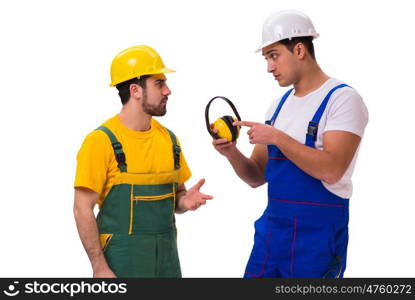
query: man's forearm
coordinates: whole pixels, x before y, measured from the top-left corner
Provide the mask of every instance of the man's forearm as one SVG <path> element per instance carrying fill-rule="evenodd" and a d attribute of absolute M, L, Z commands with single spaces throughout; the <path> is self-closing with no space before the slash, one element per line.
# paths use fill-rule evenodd
<path fill-rule="evenodd" d="M 181 214 L 187 211 L 186 209 L 182 208 L 181 202 L 180 202 L 183 196 L 184 197 L 186 194 L 187 190 L 183 189 L 185 190 L 181 189 L 183 190 L 179 190 L 176 194 L 176 199 L 175 212 L 179 214 Z"/>
<path fill-rule="evenodd" d="M 339 175 L 336 174 L 336 163 L 331 155 L 324 151 L 309 147 L 300 143 L 286 134 L 280 131 L 276 139 L 275 145 L 280 149 L 282 153 L 303 171 L 313 177 L 331 184 L 337 182 Z"/>
<path fill-rule="evenodd" d="M 264 175 L 263 171 L 254 160 L 250 159 L 245 156 L 236 148 L 235 151 L 228 155 L 227 158 L 238 176 L 245 182 L 252 187 L 257 187 L 265 183 Z"/>
<path fill-rule="evenodd" d="M 91 263 L 94 274 L 102 270 L 109 268 L 104 256 L 101 246 L 100 242 L 98 229 L 94 214 L 92 210 L 88 211 L 84 211 L 75 208 L 74 210 L 75 218 L 80 238 Z"/>

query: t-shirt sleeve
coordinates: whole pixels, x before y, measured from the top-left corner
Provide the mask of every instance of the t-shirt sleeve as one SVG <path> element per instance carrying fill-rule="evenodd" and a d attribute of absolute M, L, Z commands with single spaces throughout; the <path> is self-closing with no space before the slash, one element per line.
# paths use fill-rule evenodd
<path fill-rule="evenodd" d="M 333 95 L 332 104 L 328 107 L 327 116 L 327 122 L 323 132 L 336 130 L 347 131 L 363 137 L 364 131 L 368 121 L 368 111 L 364 103 L 362 97 L 354 90 L 349 88 L 336 95 Z"/>
<path fill-rule="evenodd" d="M 181 184 L 185 183 L 191 176 L 192 175 L 187 163 L 187 162 L 183 153 L 183 148 L 181 148 L 182 150 L 180 153 L 180 163 L 179 178 L 179 182 L 177 183 Z M 177 142 L 180 147 L 180 143 L 177 137 Z"/>
<path fill-rule="evenodd" d="M 111 147 L 109 139 L 103 131 L 96 130 L 87 135 L 77 155 L 77 166 L 74 187 L 84 187 L 92 190 L 100 194 L 102 193 L 107 177 L 107 172 L 110 162 Z"/>

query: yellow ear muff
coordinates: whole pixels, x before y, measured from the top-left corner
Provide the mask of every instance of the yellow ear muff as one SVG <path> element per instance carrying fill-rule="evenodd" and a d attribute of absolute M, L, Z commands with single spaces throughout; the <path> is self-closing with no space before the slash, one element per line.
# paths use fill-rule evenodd
<path fill-rule="evenodd" d="M 238 138 L 239 132 L 239 127 L 237 126 L 233 126 L 233 122 L 237 120 L 236 119 L 232 117 L 227 115 L 228 116 L 224 116 L 219 120 L 224 120 L 222 121 L 226 124 L 227 130 L 222 129 L 222 133 L 217 134 L 222 138 L 226 138 L 229 141 L 234 141 Z"/>
<path fill-rule="evenodd" d="M 220 96 L 218 96 L 211 99 L 206 107 L 205 112 L 205 117 L 207 129 L 213 138 L 224 138 L 229 141 L 234 141 L 239 137 L 240 126 L 233 126 L 233 122 L 241 120 L 240 116 L 232 102 L 227 98 Z M 222 117 L 218 119 L 212 124 L 212 129 L 209 120 L 209 109 L 211 102 L 218 98 L 220 98 L 226 101 L 231 107 L 237 117 L 237 118 L 227 115 Z M 211 130 L 214 128 L 218 130 L 217 135 Z"/>
<path fill-rule="evenodd" d="M 214 122 L 213 127 L 214 128 L 218 130 L 217 134 L 219 138 L 223 138 L 227 139 L 228 142 L 233 141 L 235 141 L 238 137 L 239 133 L 239 129 L 237 126 L 233 126 L 232 123 L 237 120 L 236 119 L 229 116 L 225 116 L 223 117 L 218 119 Z"/>

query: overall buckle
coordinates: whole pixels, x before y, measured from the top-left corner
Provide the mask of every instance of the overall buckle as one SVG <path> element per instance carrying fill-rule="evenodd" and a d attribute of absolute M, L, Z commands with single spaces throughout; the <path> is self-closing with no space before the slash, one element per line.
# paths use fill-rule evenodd
<path fill-rule="evenodd" d="M 122 149 L 122 147 L 121 143 L 117 142 L 113 143 L 112 142 L 113 149 L 116 150 Z"/>
<path fill-rule="evenodd" d="M 315 142 L 317 138 L 318 126 L 319 123 L 312 121 L 310 121 L 308 126 L 307 133 L 308 136 L 312 136 L 314 140 Z"/>
<path fill-rule="evenodd" d="M 177 169 L 181 168 L 180 167 L 180 154 L 181 150 L 180 146 L 176 145 L 173 145 L 174 164 L 174 168 Z"/>

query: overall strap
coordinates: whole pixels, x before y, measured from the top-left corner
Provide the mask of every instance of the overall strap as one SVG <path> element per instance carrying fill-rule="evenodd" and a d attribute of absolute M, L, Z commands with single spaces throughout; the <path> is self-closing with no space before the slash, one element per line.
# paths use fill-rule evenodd
<path fill-rule="evenodd" d="M 347 87 L 349 86 L 345 84 L 340 84 L 331 89 L 326 96 L 317 110 L 312 119 L 309 123 L 307 130 L 306 139 L 306 145 L 314 148 L 316 139 L 317 139 L 317 135 L 319 122 L 323 114 L 333 92 L 340 88 Z"/>
<path fill-rule="evenodd" d="M 112 132 L 111 130 L 104 126 L 100 126 L 95 130 L 100 130 L 107 134 L 111 142 L 114 152 L 116 160 L 117 161 L 120 172 L 127 172 L 127 168 L 126 159 L 124 152 L 123 152 L 121 143 L 120 143 Z"/>
<path fill-rule="evenodd" d="M 273 126 L 278 115 L 283 105 L 288 97 L 294 89 L 295 88 L 292 88 L 285 93 L 281 99 L 281 100 L 278 106 L 271 119 L 267 121 L 266 120 L 266 124 Z"/>
<path fill-rule="evenodd" d="M 173 152 L 174 164 L 174 168 L 175 170 L 180 169 L 180 155 L 181 149 L 179 145 L 177 143 L 177 139 L 174 133 L 167 128 L 165 128 L 168 132 L 172 141 L 173 145 Z"/>

